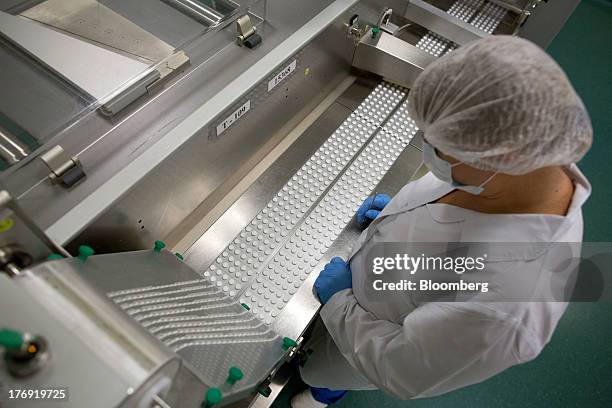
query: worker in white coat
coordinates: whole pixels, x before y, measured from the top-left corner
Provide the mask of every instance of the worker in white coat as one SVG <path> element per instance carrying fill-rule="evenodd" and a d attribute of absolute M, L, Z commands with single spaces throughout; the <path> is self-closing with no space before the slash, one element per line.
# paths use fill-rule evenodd
<path fill-rule="evenodd" d="M 535 359 L 549 341 L 568 303 L 535 301 L 549 288 L 534 286 L 524 301 L 506 302 L 430 302 L 413 299 L 411 292 L 376 299 L 368 295 L 372 271 L 364 256 L 374 245 L 384 242 L 520 242 L 533 243 L 582 242 L 583 227 L 581 209 L 592 188 L 575 164 L 590 149 L 593 131 L 585 107 L 560 67 L 541 49 L 526 40 L 507 36 L 492 36 L 464 46 L 433 62 L 417 79 L 408 97 L 410 115 L 424 135 L 423 162 L 431 171 L 417 181 L 407 184 L 391 201 L 383 195 L 368 198 L 358 213 L 358 222 L 374 219 L 355 245 L 347 263 L 335 257 L 320 274 L 314 287 L 323 305 L 319 316 L 324 324 L 308 345 L 314 352 L 301 370 L 302 379 L 312 388 L 292 398 L 292 407 L 323 407 L 340 399 L 345 390 L 379 389 L 395 397 L 403 399 L 435 396 L 485 380 L 509 367 Z M 488 263 L 501 282 L 515 271 L 529 269 L 537 272 L 548 269 L 545 246 L 524 246 L 500 251 L 491 245 Z"/>

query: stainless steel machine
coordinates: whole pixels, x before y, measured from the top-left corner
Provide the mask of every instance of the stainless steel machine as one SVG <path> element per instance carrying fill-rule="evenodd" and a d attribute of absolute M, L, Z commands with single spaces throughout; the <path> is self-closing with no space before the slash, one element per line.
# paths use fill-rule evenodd
<path fill-rule="evenodd" d="M 375 191 L 393 194 L 419 173 L 421 162 L 419 131 L 407 112 L 407 95 L 414 80 L 429 63 L 464 44 L 489 35 L 521 35 L 545 47 L 558 32 L 579 1 L 549 0 L 137 0 L 25 0 L 0 2 L 0 178 L 0 354 L 0 407 L 37 407 L 40 401 L 10 398 L 8 390 L 64 389 L 64 398 L 53 407 L 134 407 L 269 406 L 294 370 L 292 361 L 305 358 L 304 337 L 320 306 L 311 288 L 317 273 L 332 255 L 345 255 L 360 232 L 352 218 L 361 201 Z"/>

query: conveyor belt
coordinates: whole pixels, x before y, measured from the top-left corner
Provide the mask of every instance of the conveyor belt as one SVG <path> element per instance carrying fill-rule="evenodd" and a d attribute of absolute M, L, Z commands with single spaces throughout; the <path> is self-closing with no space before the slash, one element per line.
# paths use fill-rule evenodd
<path fill-rule="evenodd" d="M 493 33 L 507 12 L 505 9 L 495 4 L 487 2 L 486 0 L 458 0 L 449 8 L 448 13 L 488 33 Z M 447 53 L 458 47 L 452 42 L 432 32 L 428 32 L 415 46 L 435 56 L 439 56 Z"/>
<path fill-rule="evenodd" d="M 374 90 L 293 176 L 265 207 L 234 239 L 208 268 L 200 273 L 205 280 L 120 291 L 109 294 L 124 309 L 167 344 L 177 350 L 196 341 L 204 343 L 211 338 L 219 338 L 208 329 L 199 333 L 193 328 L 203 321 L 202 313 L 216 309 L 231 300 L 245 304 L 259 320 L 269 325 L 296 292 L 349 221 L 362 201 L 374 188 L 408 144 L 418 129 L 408 117 L 406 109 L 406 91 L 393 85 L 381 82 Z M 215 331 L 224 336 L 242 335 L 246 338 L 268 336 L 266 330 L 254 330 L 251 322 L 232 317 L 231 330 L 225 329 L 221 319 Z"/>
<path fill-rule="evenodd" d="M 141 263 L 147 271 L 130 279 L 111 265 L 105 266 L 99 276 L 106 286 L 109 297 L 151 333 L 184 358 L 208 385 L 221 384 L 229 366 L 239 366 L 247 376 L 232 393 L 246 389 L 262 379 L 287 352 L 281 348 L 282 336 L 273 328 L 272 323 L 300 287 L 353 216 L 363 199 L 373 190 L 417 132 L 416 126 L 408 117 L 406 109 L 407 90 L 382 82 L 374 90 L 289 180 L 272 199 L 229 244 L 205 271 L 179 271 L 159 264 L 159 260 L 141 255 Z M 126 258 L 121 255 L 121 268 L 132 270 Z"/>
<path fill-rule="evenodd" d="M 382 82 L 295 174 L 266 206 L 227 247 L 202 275 L 227 294 L 245 304 L 265 323 L 270 324 L 296 292 L 342 229 L 348 222 L 363 199 L 367 196 L 404 148 L 417 130 L 414 126 L 400 126 L 400 118 L 386 124 L 388 117 L 399 108 L 406 95 L 404 90 Z"/>

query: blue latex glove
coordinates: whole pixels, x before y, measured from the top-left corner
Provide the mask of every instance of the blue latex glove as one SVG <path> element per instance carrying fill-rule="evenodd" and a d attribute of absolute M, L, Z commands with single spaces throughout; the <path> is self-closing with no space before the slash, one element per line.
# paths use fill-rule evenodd
<path fill-rule="evenodd" d="M 339 257 L 334 257 L 324 268 L 320 273 L 314 284 L 314 287 L 319 298 L 322 304 L 325 304 L 335 293 L 345 289 L 352 288 L 352 276 L 349 264 Z"/>
<path fill-rule="evenodd" d="M 391 197 L 386 194 L 376 194 L 375 196 L 371 196 L 366 199 L 362 204 L 357 212 L 357 222 L 361 227 L 365 227 L 380 214 L 381 210 L 391 201 Z"/>

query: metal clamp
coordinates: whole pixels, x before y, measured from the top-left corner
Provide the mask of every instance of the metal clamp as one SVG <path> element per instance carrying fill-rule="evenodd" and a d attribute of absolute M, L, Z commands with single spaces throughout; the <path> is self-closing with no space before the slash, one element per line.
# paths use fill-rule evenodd
<path fill-rule="evenodd" d="M 388 33 L 395 36 L 400 27 L 390 21 L 392 14 L 393 16 L 393 11 L 391 8 L 385 7 L 381 13 L 378 20 L 377 25 L 379 29 Z"/>
<path fill-rule="evenodd" d="M 238 34 L 237 39 L 238 45 L 245 45 L 246 47 L 251 49 L 254 48 L 262 42 L 262 38 L 256 31 L 256 27 L 253 26 L 250 17 L 247 15 L 243 15 L 236 20 L 236 26 Z"/>
<path fill-rule="evenodd" d="M 68 155 L 60 145 L 57 145 L 39 157 L 42 161 L 50 170 L 49 178 L 53 184 L 61 184 L 66 187 L 71 187 L 86 176 L 78 159 Z"/>
<path fill-rule="evenodd" d="M 392 15 L 393 11 L 391 8 L 385 7 L 379 17 L 377 24 L 378 27 L 381 27 L 389 23 L 390 19 Z"/>
<path fill-rule="evenodd" d="M 349 19 L 348 23 L 345 23 L 344 26 L 346 30 L 347 38 L 352 39 L 356 46 L 357 45 L 362 36 L 370 29 L 370 25 L 360 25 L 359 15 L 355 14 Z"/>

